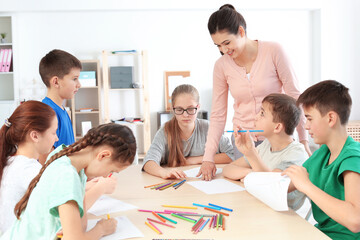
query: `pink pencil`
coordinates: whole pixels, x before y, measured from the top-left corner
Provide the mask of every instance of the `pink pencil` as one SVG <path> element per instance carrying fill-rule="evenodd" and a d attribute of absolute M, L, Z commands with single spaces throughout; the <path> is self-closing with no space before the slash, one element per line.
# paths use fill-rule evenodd
<path fill-rule="evenodd" d="M 152 221 L 169 227 L 175 228 L 175 226 L 170 225 L 156 220 L 149 218 L 147 218 L 148 221 Z"/>
<path fill-rule="evenodd" d="M 171 210 L 164 210 L 164 212 L 172 213 L 187 214 L 196 214 L 198 213 L 192 212 L 186 212 Z"/>
<path fill-rule="evenodd" d="M 169 214 L 167 212 L 157 211 L 152 210 L 138 209 L 138 211 L 143 212 L 153 212 L 158 213 Z"/>
<path fill-rule="evenodd" d="M 151 221 L 147 222 L 154 227 L 154 228 L 160 232 L 161 235 L 162 233 L 159 228 L 157 228 Z"/>

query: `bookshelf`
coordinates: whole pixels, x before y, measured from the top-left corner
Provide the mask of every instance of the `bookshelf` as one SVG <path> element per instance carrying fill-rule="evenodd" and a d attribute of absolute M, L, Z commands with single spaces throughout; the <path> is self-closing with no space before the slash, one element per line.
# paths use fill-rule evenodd
<path fill-rule="evenodd" d="M 129 126 L 133 131 L 137 141 L 138 149 L 138 158 L 143 159 L 151 144 L 150 123 L 149 95 L 148 90 L 147 67 L 147 51 L 108 51 L 104 50 L 102 53 L 102 63 L 104 98 L 104 119 L 105 123 L 126 118 L 140 118 L 142 121 L 131 122 L 127 121 L 114 121 L 117 123 Z M 136 84 L 135 88 L 111 88 L 111 67 L 117 67 L 119 66 L 131 66 L 133 70 L 132 77 L 132 83 Z"/>
<path fill-rule="evenodd" d="M 75 95 L 70 104 L 71 108 L 71 118 L 74 132 L 75 140 L 79 140 L 83 135 L 83 128 L 89 127 L 89 121 L 92 128 L 102 123 L 102 119 L 101 115 L 102 111 L 101 100 L 101 82 L 100 65 L 99 60 L 81 60 L 82 68 L 81 72 L 94 71 L 95 73 L 95 77 L 96 81 L 94 86 L 90 86 L 83 84 Z"/>
<path fill-rule="evenodd" d="M 13 57 L 13 42 L 12 25 L 13 21 L 11 16 L 1 16 L 0 14 L 0 33 L 6 33 L 5 42 L 0 41 L 0 52 L 1 54 L 1 50 L 10 49 L 11 51 L 11 62 L 10 67 L 6 72 L 2 70 L 1 72 L 0 70 L 0 101 L 3 102 L 11 102 L 15 100 L 14 82 L 15 80 L 14 76 Z M 0 59 L 1 64 L 3 59 Z"/>

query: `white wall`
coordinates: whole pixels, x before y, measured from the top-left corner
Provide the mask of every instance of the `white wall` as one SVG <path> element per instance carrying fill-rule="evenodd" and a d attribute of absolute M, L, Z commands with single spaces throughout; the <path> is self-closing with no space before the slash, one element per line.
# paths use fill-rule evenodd
<path fill-rule="evenodd" d="M 39 61 L 48 51 L 57 48 L 71 52 L 80 59 L 99 58 L 102 49 L 147 49 L 149 56 L 150 108 L 152 125 L 151 129 L 154 136 L 156 129 L 156 112 L 164 109 L 163 71 L 191 70 L 191 80 L 200 91 L 202 108 L 209 112 L 211 108 L 211 96 L 213 64 L 220 55 L 212 42 L 207 30 L 207 22 L 209 17 L 224 1 L 114 1 L 65 1 L 59 2 L 44 1 L 8 1 L 0 11 L 1 14 L 12 14 L 16 19 L 15 34 L 18 76 L 19 96 L 28 96 L 28 86 L 33 85 L 33 78 L 41 86 L 38 70 Z M 354 61 L 358 57 L 359 47 L 354 44 L 360 40 L 359 33 L 350 31 L 351 27 L 358 26 L 360 19 L 355 13 L 355 9 L 360 9 L 356 0 L 307 1 L 297 2 L 280 0 L 276 1 L 249 1 L 227 1 L 232 3 L 244 16 L 248 23 L 248 36 L 253 39 L 277 41 L 283 44 L 293 64 L 299 79 L 301 90 L 322 79 L 330 78 L 338 80 L 346 85 L 351 86 L 354 103 L 352 119 L 360 119 L 360 113 L 354 111 L 360 104 L 359 98 L 355 96 L 354 89 L 358 89 L 359 84 L 356 80 L 357 71 Z M 40 97 L 42 91 L 34 91 Z M 233 118 L 230 112 L 228 118 Z"/>

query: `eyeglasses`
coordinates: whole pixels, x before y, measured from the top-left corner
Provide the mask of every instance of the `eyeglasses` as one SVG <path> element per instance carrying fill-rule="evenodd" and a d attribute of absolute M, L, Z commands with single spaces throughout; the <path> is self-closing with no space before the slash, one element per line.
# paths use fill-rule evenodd
<path fill-rule="evenodd" d="M 187 114 L 191 115 L 195 115 L 197 111 L 197 108 L 196 107 L 192 107 L 190 108 L 185 109 L 181 108 L 173 108 L 174 113 L 177 115 L 182 115 L 186 110 Z"/>

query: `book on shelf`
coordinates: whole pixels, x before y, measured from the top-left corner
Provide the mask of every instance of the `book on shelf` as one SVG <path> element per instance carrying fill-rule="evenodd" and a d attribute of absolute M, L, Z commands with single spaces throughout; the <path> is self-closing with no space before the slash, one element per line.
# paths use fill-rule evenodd
<path fill-rule="evenodd" d="M 111 120 L 111 122 L 116 123 L 137 123 L 142 122 L 144 121 L 140 118 L 127 117 L 123 118 L 115 120 Z"/>
<path fill-rule="evenodd" d="M 0 72 L 8 72 L 10 71 L 10 67 L 12 58 L 12 49 L 0 49 Z"/>

